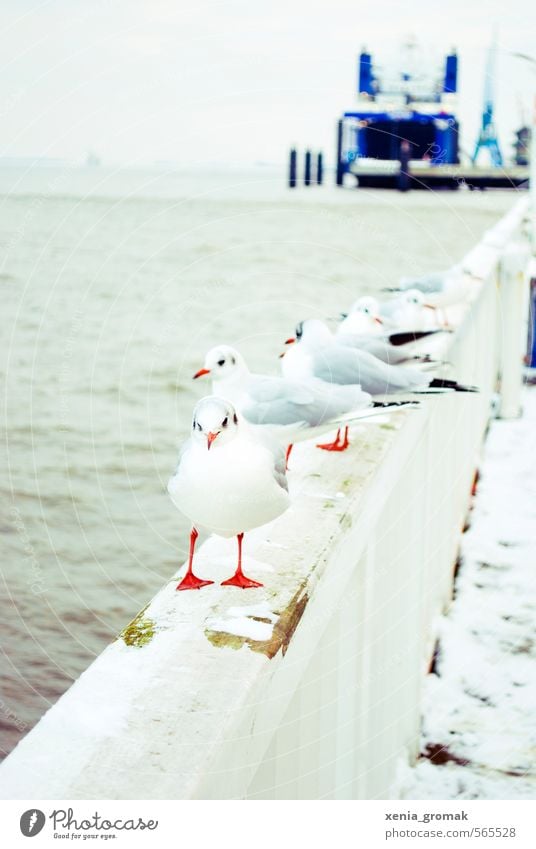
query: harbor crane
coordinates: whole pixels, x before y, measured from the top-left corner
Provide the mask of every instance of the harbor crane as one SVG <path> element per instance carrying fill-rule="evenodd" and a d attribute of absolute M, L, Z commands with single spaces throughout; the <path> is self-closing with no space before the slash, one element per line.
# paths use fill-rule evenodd
<path fill-rule="evenodd" d="M 488 148 L 491 164 L 495 167 L 502 167 L 503 159 L 499 144 L 494 118 L 494 80 L 497 50 L 497 42 L 495 37 L 488 51 L 484 84 L 484 99 L 481 126 L 472 158 L 472 164 L 476 164 L 480 151 L 484 148 Z"/>

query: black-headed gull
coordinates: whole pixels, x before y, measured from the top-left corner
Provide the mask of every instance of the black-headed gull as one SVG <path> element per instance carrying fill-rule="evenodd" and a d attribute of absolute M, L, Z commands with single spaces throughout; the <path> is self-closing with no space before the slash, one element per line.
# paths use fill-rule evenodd
<path fill-rule="evenodd" d="M 198 402 L 193 413 L 192 434 L 181 450 L 178 465 L 168 484 L 168 491 L 174 504 L 192 523 L 188 569 L 177 587 L 178 590 L 198 589 L 214 582 L 198 578 L 193 571 L 194 550 L 199 527 L 226 538 L 236 536 L 238 541 L 238 564 L 235 574 L 221 585 L 245 588 L 261 587 L 260 583 L 245 576 L 242 570 L 242 541 L 244 533 L 271 521 L 283 513 L 290 505 L 286 478 L 284 450 L 278 442 L 254 431 L 236 412 L 232 404 L 216 396 L 208 396 Z"/>
<path fill-rule="evenodd" d="M 425 362 L 429 362 L 429 356 L 414 353 L 411 348 L 412 344 L 425 337 L 441 332 L 438 328 L 423 330 L 419 328 L 409 329 L 402 331 L 386 331 L 383 320 L 380 316 L 380 305 L 378 300 L 371 296 L 364 296 L 356 301 L 352 306 L 349 313 L 342 314 L 343 321 L 337 326 L 335 334 L 337 342 L 345 346 L 367 351 L 385 362 L 395 365 L 410 360 Z"/>
<path fill-rule="evenodd" d="M 357 383 L 373 396 L 389 394 L 433 390 L 475 391 L 473 387 L 462 386 L 455 381 L 433 378 L 415 368 L 387 364 L 368 352 L 340 345 L 327 326 L 319 320 L 311 319 L 298 323 L 295 336 L 287 340 L 287 344 L 295 343 L 282 360 L 283 375 L 290 379 L 305 380 L 312 376 L 316 377 L 328 383 L 343 384 L 352 384 Z"/>
<path fill-rule="evenodd" d="M 362 296 L 355 301 L 351 306 L 348 312 L 341 314 L 342 321 L 337 328 L 337 333 L 344 334 L 354 334 L 374 336 L 379 336 L 386 333 L 380 315 L 379 302 L 377 298 L 372 296 Z"/>
<path fill-rule="evenodd" d="M 427 330 L 433 327 L 430 311 L 434 309 L 425 299 L 424 295 L 416 289 L 411 288 L 392 298 L 378 302 L 378 311 L 379 317 L 385 329 L 394 330 Z"/>
<path fill-rule="evenodd" d="M 415 290 L 381 302 L 375 296 L 362 296 L 353 303 L 348 313 L 341 314 L 342 320 L 337 329 L 337 335 L 342 336 L 356 335 L 383 338 L 388 334 L 402 330 L 407 333 L 412 333 L 418 338 L 417 334 L 425 335 L 433 332 L 438 329 L 430 326 L 429 315 L 426 311 L 429 307 L 424 301 L 423 295 Z"/>

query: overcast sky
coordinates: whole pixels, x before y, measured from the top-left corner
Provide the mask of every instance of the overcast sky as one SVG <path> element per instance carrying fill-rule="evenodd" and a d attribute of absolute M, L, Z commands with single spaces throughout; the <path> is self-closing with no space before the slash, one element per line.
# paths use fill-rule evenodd
<path fill-rule="evenodd" d="M 61 0 L 0 0 L 1 49 L 0 54 L 0 156 L 43 156 L 83 160 L 91 148 L 107 163 L 143 164 L 161 160 L 192 165 L 208 161 L 230 164 L 283 161 L 290 143 L 309 144 L 333 154 L 335 120 L 341 112 L 355 105 L 356 56 L 364 43 L 384 67 L 392 65 L 405 38 L 411 33 L 421 42 L 423 68 L 435 68 L 452 46 L 457 46 L 461 61 L 459 114 L 462 122 L 462 147 L 472 149 L 481 111 L 485 58 L 494 22 L 498 22 L 499 50 L 496 78 L 496 115 L 503 152 L 509 155 L 513 129 L 530 114 L 531 93 L 536 87 L 536 69 L 510 55 L 513 50 L 536 56 L 536 4 L 527 0 L 403 0 L 322 0 L 272 0 L 262 3 L 249 0 Z"/>

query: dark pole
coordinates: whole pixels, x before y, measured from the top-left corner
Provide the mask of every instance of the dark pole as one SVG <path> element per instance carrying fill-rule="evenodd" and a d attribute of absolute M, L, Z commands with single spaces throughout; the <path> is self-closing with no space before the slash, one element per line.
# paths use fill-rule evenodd
<path fill-rule="evenodd" d="M 528 335 L 528 341 L 526 363 L 530 368 L 536 368 L 536 279 L 532 278 L 530 282 L 530 301 L 529 312 Z"/>
<path fill-rule="evenodd" d="M 410 187 L 410 177 L 409 166 L 411 147 L 410 142 L 404 139 L 400 145 L 399 159 L 400 161 L 400 168 L 398 178 L 398 190 L 405 193 Z"/>
<path fill-rule="evenodd" d="M 311 183 L 311 153 L 308 149 L 305 154 L 304 180 L 304 185 L 308 187 Z"/>
<path fill-rule="evenodd" d="M 341 186 L 343 185 L 343 173 L 342 152 L 343 120 L 339 120 L 337 130 L 337 151 L 336 174 L 336 185 Z"/>
<path fill-rule="evenodd" d="M 289 188 L 295 188 L 297 184 L 297 153 L 295 148 L 290 149 L 289 164 Z"/>
<path fill-rule="evenodd" d="M 323 155 L 321 151 L 317 155 L 317 185 L 322 185 L 323 181 Z"/>

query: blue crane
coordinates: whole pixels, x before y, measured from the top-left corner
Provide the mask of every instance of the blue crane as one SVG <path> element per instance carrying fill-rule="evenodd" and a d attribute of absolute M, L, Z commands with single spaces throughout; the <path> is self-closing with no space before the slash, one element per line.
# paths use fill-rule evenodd
<path fill-rule="evenodd" d="M 496 61 L 497 45 L 495 37 L 488 51 L 484 85 L 484 98 L 481 127 L 479 133 L 472 158 L 472 163 L 476 164 L 477 159 L 482 148 L 487 148 L 489 152 L 491 162 L 494 167 L 501 167 L 503 164 L 503 159 L 499 145 L 493 114 L 494 108 L 493 85 Z"/>

